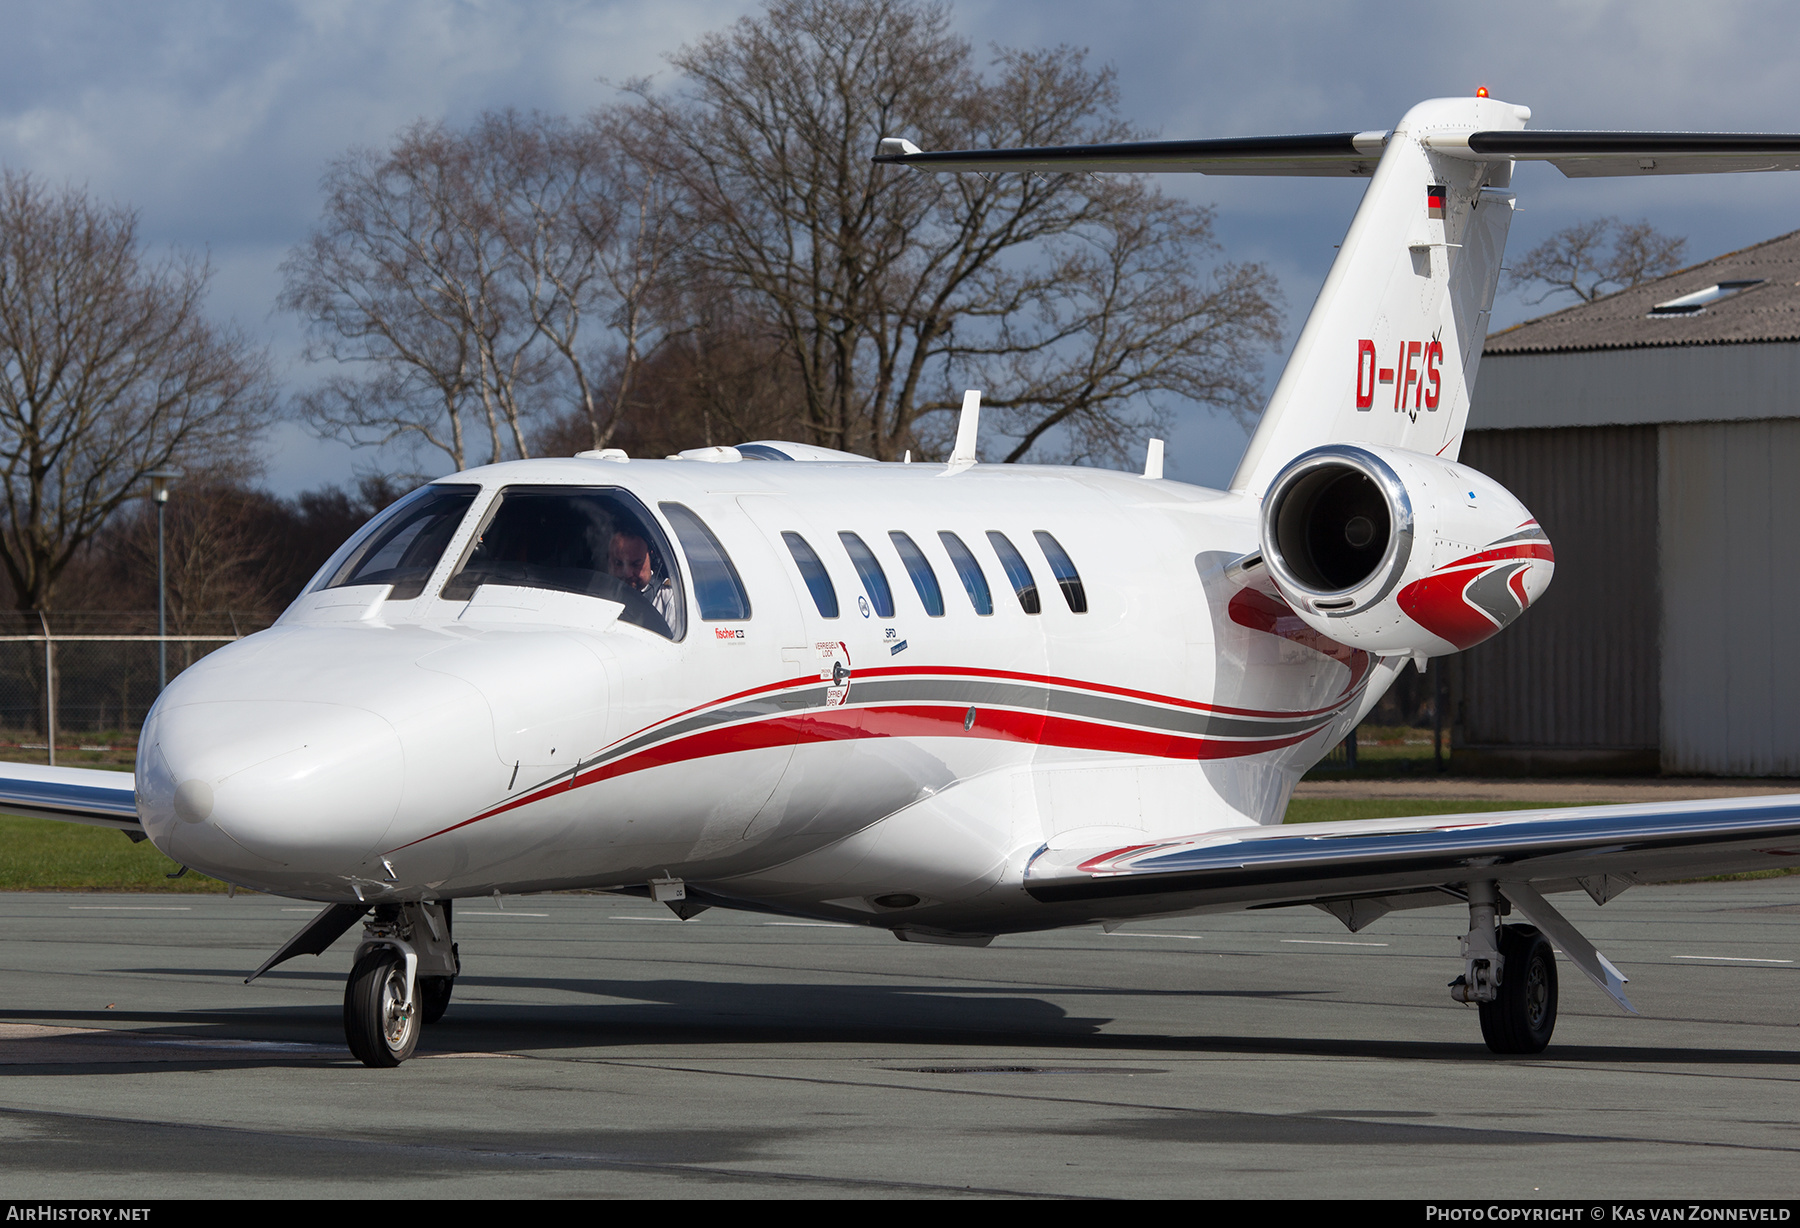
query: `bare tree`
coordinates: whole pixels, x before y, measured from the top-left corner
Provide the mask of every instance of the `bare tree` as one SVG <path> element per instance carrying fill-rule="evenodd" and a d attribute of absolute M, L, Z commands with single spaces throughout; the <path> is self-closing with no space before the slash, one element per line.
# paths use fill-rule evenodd
<path fill-rule="evenodd" d="M 443 452 L 457 470 L 468 465 L 467 415 L 487 427 L 489 462 L 507 458 L 503 427 L 509 429 L 515 455 L 526 455 L 517 385 L 533 374 L 527 358 L 535 331 L 506 295 L 507 286 L 497 267 L 503 247 L 499 224 L 481 200 L 483 171 L 469 142 L 440 125 L 419 124 L 404 132 L 388 154 L 356 150 L 333 162 L 324 179 L 325 217 L 319 229 L 285 261 L 281 305 L 310 319 L 312 334 L 306 357 L 333 361 L 355 372 L 333 375 L 299 399 L 301 408 L 319 430 L 361 445 L 411 439 Z"/>
<path fill-rule="evenodd" d="M 361 444 L 409 437 L 441 452 L 459 469 L 470 463 L 469 425 L 486 430 L 488 461 L 529 455 L 529 421 L 572 405 L 589 426 L 586 446 L 606 447 L 629 403 L 636 371 L 666 336 L 654 304 L 672 254 L 683 240 L 681 212 L 669 207 L 669 177 L 649 169 L 634 155 L 633 134 L 600 113 L 577 125 L 563 118 L 507 111 L 483 115 L 465 132 L 423 123 L 405 131 L 386 155 L 360 150 L 336 161 L 327 173 L 325 218 L 308 243 L 289 256 L 283 305 L 312 321 L 311 359 L 330 359 L 356 370 L 327 379 L 301 402 L 317 428 Z"/>
<path fill-rule="evenodd" d="M 1111 71 L 1091 71 L 1077 51 L 999 52 L 990 79 L 975 70 L 968 46 L 950 34 L 947 9 L 911 0 L 775 0 L 764 12 L 673 56 L 687 88 L 666 98 L 640 87 L 639 121 L 681 180 L 697 234 L 686 250 L 690 265 L 727 284 L 780 343 L 803 399 L 805 432 L 816 442 L 894 460 L 906 448 L 941 447 L 961 381 L 979 380 L 1017 441 L 1012 460 L 1056 437 L 1068 457 L 1114 454 L 1121 433 L 1152 394 L 1164 393 L 1252 412 L 1251 350 L 1276 339 L 1279 320 L 1273 279 L 1254 264 L 1204 272 L 1194 262 L 1210 248 L 1210 215 L 1167 199 L 1140 180 L 1067 175 L 932 175 L 870 163 L 880 137 L 907 135 L 929 149 L 1100 142 L 1138 136 L 1114 116 L 1116 92 Z"/>
<path fill-rule="evenodd" d="M 129 500 L 147 494 L 145 474 L 163 468 L 239 476 L 256 468 L 249 449 L 273 416 L 275 398 L 266 356 L 236 331 L 205 320 L 202 307 L 210 271 L 204 263 L 178 254 L 150 262 L 139 249 L 136 214 L 126 208 L 98 205 L 73 188 L 53 193 L 24 174 L 7 172 L 0 184 L 0 502 L 0 557 L 19 609 L 49 609 L 57 581 L 76 553 Z"/>
<path fill-rule="evenodd" d="M 511 112 L 484 116 L 471 135 L 494 179 L 488 204 L 505 240 L 513 291 L 552 358 L 547 364 L 549 401 L 572 402 L 588 427 L 587 447 L 607 447 L 632 402 L 634 384 L 643 363 L 668 339 L 667 316 L 657 310 L 671 262 L 687 236 L 683 213 L 672 206 L 672 179 L 641 158 L 639 147 L 646 134 L 620 122 L 615 113 L 600 110 L 578 125 L 552 116 L 523 119 Z"/>
<path fill-rule="evenodd" d="M 1681 268 L 1686 238 L 1664 235 L 1645 220 L 1624 224 L 1614 216 L 1584 221 L 1561 230 L 1510 265 L 1509 278 L 1512 286 L 1542 285 L 1542 293 L 1527 302 L 1537 304 L 1567 291 L 1589 302 Z"/>

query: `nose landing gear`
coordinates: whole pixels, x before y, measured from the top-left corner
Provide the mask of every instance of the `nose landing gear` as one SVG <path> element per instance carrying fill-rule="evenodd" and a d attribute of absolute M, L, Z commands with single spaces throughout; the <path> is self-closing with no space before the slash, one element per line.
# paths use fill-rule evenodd
<path fill-rule="evenodd" d="M 381 1068 L 396 1066 L 414 1053 L 423 1019 L 408 973 L 408 960 L 393 948 L 382 946 L 369 951 L 358 960 L 349 977 L 345 991 L 344 1014 L 346 1037 L 351 1053 L 366 1066 Z"/>
<path fill-rule="evenodd" d="M 347 1044 L 354 1056 L 366 1066 L 395 1067 L 413 1054 L 423 1025 L 437 1022 L 447 1010 L 460 961 L 451 936 L 451 904 L 446 902 L 380 905 L 367 923 L 345 991 L 344 1020 Z"/>

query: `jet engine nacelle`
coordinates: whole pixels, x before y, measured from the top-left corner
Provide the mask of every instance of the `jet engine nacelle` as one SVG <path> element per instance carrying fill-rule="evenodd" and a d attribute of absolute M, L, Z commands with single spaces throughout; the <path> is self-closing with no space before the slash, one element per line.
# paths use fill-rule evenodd
<path fill-rule="evenodd" d="M 1264 499 L 1261 535 L 1263 557 L 1274 584 L 1302 621 L 1335 641 L 1378 654 L 1441 655 L 1474 646 L 1516 619 L 1547 587 L 1555 565 L 1550 540 L 1518 499 L 1492 479 L 1470 468 L 1418 453 L 1380 446 L 1339 444 L 1320 447 L 1301 454 L 1278 474 Z"/>

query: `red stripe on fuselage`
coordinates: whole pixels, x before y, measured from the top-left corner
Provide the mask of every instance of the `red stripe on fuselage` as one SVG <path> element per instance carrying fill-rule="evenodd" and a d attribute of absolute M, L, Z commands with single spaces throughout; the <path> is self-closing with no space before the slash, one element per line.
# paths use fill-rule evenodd
<path fill-rule="evenodd" d="M 1217 739 L 1116 726 L 1039 712 L 1002 709 L 983 709 L 973 729 L 965 730 L 966 708 L 960 704 L 845 707 L 768 717 L 686 735 L 558 780 L 487 811 L 391 850 L 397 851 L 500 814 L 576 789 L 636 772 L 730 753 L 831 741 L 891 737 L 970 737 L 1153 757 L 1204 760 L 1243 757 L 1293 746 L 1319 730 L 1275 738 L 1247 740 Z"/>

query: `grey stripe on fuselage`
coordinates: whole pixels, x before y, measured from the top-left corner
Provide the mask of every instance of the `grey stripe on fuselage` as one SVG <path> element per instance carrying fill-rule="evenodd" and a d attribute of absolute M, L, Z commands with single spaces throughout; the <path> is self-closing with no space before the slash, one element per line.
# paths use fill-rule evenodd
<path fill-rule="evenodd" d="M 962 705 L 1004 707 L 1149 728 L 1186 735 L 1243 738 L 1278 737 L 1310 731 L 1328 720 L 1330 713 L 1297 719 L 1230 716 L 1188 709 L 1164 707 L 1117 697 L 1033 684 L 958 678 L 905 678 L 852 682 L 851 701 L 857 703 L 928 702 Z"/>

